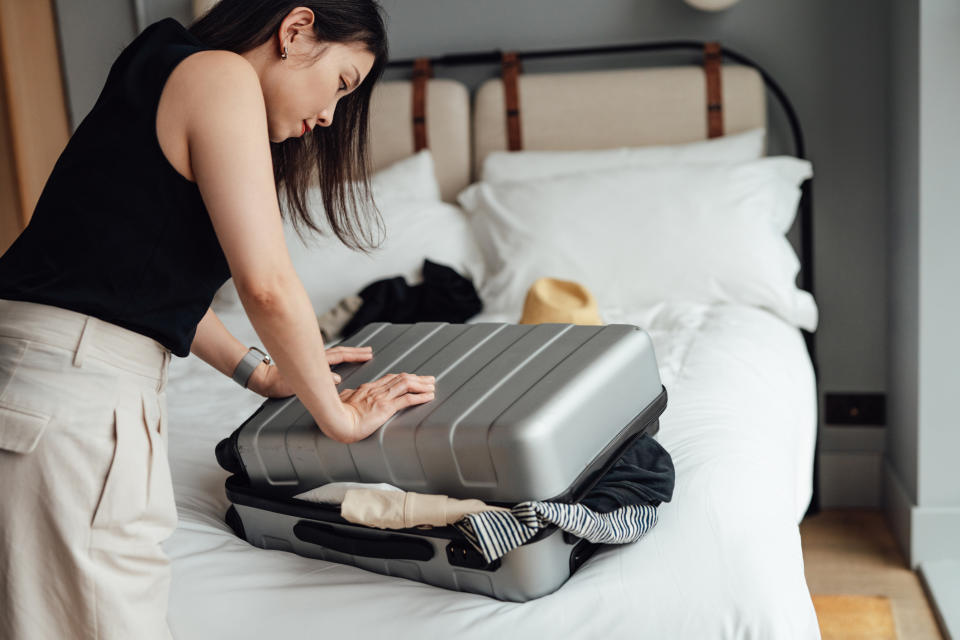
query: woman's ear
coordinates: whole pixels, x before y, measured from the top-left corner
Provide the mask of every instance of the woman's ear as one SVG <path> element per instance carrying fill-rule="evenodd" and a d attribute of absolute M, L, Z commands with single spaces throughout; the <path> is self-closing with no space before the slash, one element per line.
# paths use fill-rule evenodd
<path fill-rule="evenodd" d="M 280 50 L 282 51 L 285 45 L 289 47 L 295 42 L 296 36 L 306 33 L 312 33 L 315 17 L 313 11 L 306 7 L 296 7 L 288 13 L 281 23 L 278 32 Z"/>

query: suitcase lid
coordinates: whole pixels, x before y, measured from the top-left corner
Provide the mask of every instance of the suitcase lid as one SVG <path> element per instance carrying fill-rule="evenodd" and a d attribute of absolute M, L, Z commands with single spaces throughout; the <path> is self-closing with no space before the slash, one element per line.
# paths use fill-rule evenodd
<path fill-rule="evenodd" d="M 365 363 L 350 363 L 334 368 L 343 377 L 339 389 L 352 388 L 395 371 L 437 376 L 437 389 L 434 401 L 401 411 L 365 440 L 347 445 L 326 438 L 297 398 L 269 399 L 218 450 L 218 458 L 228 470 L 245 472 L 251 483 L 265 485 L 290 495 L 333 481 L 388 482 L 404 489 L 509 504 L 531 499 L 573 499 L 638 433 L 655 430 L 666 401 L 649 336 L 633 325 L 582 326 L 553 324 L 536 325 L 419 323 L 408 325 L 375 322 L 340 344 L 351 346 L 372 345 L 375 358 Z"/>

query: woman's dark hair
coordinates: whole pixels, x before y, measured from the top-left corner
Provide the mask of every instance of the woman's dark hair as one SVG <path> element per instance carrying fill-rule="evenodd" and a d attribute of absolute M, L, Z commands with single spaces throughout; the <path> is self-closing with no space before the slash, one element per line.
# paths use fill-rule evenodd
<path fill-rule="evenodd" d="M 306 7 L 314 12 L 313 36 L 320 42 L 347 43 L 362 42 L 375 58 L 372 68 L 359 87 L 339 100 L 332 124 L 328 127 L 316 127 L 310 135 L 271 144 L 274 177 L 278 192 L 283 188 L 294 226 L 302 238 L 303 226 L 322 233 L 309 214 L 306 195 L 312 178 L 317 175 L 322 202 L 331 231 L 348 247 L 365 251 L 374 245 L 368 225 L 362 224 L 361 209 L 369 214 L 377 228 L 382 230 L 382 224 L 370 190 L 367 144 L 369 106 L 373 86 L 382 74 L 387 60 L 386 31 L 379 4 L 373 0 L 222 0 L 189 26 L 189 31 L 208 47 L 242 53 L 261 45 L 276 34 L 283 19 L 296 7 Z"/>

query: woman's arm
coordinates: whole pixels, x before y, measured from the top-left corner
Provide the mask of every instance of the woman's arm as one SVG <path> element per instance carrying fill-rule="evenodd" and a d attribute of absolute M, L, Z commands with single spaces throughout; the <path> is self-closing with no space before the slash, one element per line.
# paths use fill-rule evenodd
<path fill-rule="evenodd" d="M 198 325 L 190 350 L 201 359 L 214 368 L 229 377 L 247 351 L 248 347 L 244 345 L 231 334 L 212 310 L 208 309 Z M 265 366 L 265 364 L 257 367 L 254 374 Z"/>
<path fill-rule="evenodd" d="M 226 328 L 212 309 L 208 309 L 198 325 L 191 347 L 191 352 L 211 366 L 228 377 L 232 376 L 234 370 L 249 348 L 249 346 L 242 343 Z M 275 371 L 265 363 L 261 363 L 253 371 L 247 384 L 247 388 L 262 396 L 271 397 L 281 395 L 289 395 L 293 393 L 274 393 L 273 388 L 275 384 Z M 339 384 L 340 378 L 334 373 L 334 382 Z"/>
<path fill-rule="evenodd" d="M 284 240 L 270 151 L 266 108 L 256 71 L 244 58 L 232 52 L 213 50 L 192 54 L 173 70 L 167 84 L 173 83 L 185 121 L 191 167 L 247 315 L 287 383 L 327 436 L 348 443 L 368 436 L 398 410 L 433 399 L 433 379 L 407 374 L 386 377 L 359 387 L 341 401 L 324 353 L 322 339 L 310 301 L 294 270 Z M 228 356 L 235 356 L 235 345 L 211 348 L 212 357 L 226 366 Z"/>
<path fill-rule="evenodd" d="M 229 377 L 249 348 L 232 335 L 212 309 L 208 309 L 198 326 L 191 347 L 191 352 L 217 370 Z M 274 367 L 261 363 L 252 373 L 247 385 L 250 390 L 267 397 L 285 397 L 293 394 L 292 390 Z M 362 362 L 368 360 L 373 355 L 369 348 L 335 347 L 324 352 L 329 365 L 345 362 Z M 333 373 L 334 382 L 338 385 L 341 380 L 339 374 Z"/>

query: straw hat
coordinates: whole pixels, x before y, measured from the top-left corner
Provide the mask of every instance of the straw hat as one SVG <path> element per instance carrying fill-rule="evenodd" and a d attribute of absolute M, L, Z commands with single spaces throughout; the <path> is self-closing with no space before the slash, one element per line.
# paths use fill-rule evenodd
<path fill-rule="evenodd" d="M 597 307 L 597 303 L 592 294 L 584 287 L 576 282 L 547 278 L 540 278 L 532 285 L 527 294 L 520 323 L 525 324 L 554 323 L 566 323 L 584 325 L 603 325 Z"/>

